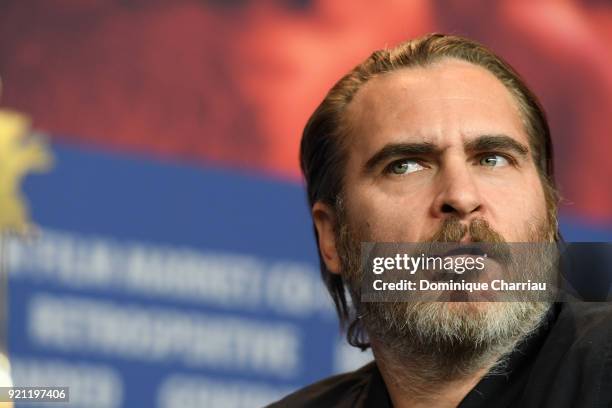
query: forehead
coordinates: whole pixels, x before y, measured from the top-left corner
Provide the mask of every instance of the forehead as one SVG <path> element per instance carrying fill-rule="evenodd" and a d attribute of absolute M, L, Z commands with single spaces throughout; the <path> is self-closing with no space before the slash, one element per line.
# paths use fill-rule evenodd
<path fill-rule="evenodd" d="M 445 59 L 427 66 L 405 68 L 375 77 L 363 85 L 347 108 L 346 117 L 349 127 L 349 144 L 369 150 L 391 142 L 429 141 L 443 147 L 457 141 L 464 141 L 482 134 L 505 134 L 527 145 L 527 140 L 516 101 L 513 96 L 494 75 L 482 67 L 457 59 Z"/>

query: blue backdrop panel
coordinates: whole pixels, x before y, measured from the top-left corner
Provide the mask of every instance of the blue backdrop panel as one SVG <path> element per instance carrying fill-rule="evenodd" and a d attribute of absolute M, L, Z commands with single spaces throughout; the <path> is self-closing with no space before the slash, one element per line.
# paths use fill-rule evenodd
<path fill-rule="evenodd" d="M 16 384 L 62 383 L 71 386 L 71 406 L 258 406 L 293 389 L 351 365 L 352 354 L 339 346 L 338 326 L 331 303 L 320 282 L 316 252 L 302 186 L 221 170 L 155 162 L 54 145 L 57 166 L 48 174 L 30 177 L 24 187 L 33 218 L 41 227 L 41 235 L 31 243 L 9 242 L 10 312 L 9 344 Z"/>
<path fill-rule="evenodd" d="M 319 278 L 316 252 L 303 186 L 226 170 L 180 165 L 55 145 L 56 167 L 48 174 L 28 178 L 24 186 L 34 220 L 41 226 L 40 236 L 31 242 L 9 241 L 10 300 L 9 345 L 15 383 L 26 385 L 70 385 L 71 407 L 249 407 L 263 405 L 298 387 L 338 371 L 352 369 L 371 357 L 342 345 L 333 308 Z M 562 224 L 567 240 L 611 240 L 610 228 L 587 227 L 574 219 Z"/>

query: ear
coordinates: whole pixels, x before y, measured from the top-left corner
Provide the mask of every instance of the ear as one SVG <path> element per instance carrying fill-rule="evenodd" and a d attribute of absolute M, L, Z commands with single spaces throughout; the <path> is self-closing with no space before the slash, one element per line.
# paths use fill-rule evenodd
<path fill-rule="evenodd" d="M 312 208 L 312 215 L 315 227 L 318 234 L 319 248 L 322 258 L 327 268 L 331 273 L 340 274 L 340 260 L 336 245 L 336 238 L 335 229 L 337 220 L 334 209 L 327 204 L 317 201 Z"/>

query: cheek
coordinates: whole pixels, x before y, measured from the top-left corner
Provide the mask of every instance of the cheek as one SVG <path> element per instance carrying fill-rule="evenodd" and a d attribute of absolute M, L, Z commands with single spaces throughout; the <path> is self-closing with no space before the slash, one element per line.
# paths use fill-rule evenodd
<path fill-rule="evenodd" d="M 543 188 L 538 178 L 534 179 L 524 180 L 515 188 L 507 186 L 506 188 L 497 189 L 492 189 L 484 194 L 488 197 L 487 205 L 490 210 L 494 228 L 505 237 L 505 239 L 511 242 L 522 242 L 530 240 L 531 231 L 539 224 L 546 221 L 547 217 L 546 202 Z"/>
<path fill-rule="evenodd" d="M 533 218 L 543 219 L 546 218 L 547 208 L 544 188 L 539 178 L 536 175 L 527 186 L 524 202 L 525 210 Z"/>
<path fill-rule="evenodd" d="M 419 240 L 427 211 L 423 200 L 415 195 L 399 194 L 388 194 L 384 191 L 378 190 L 367 190 L 355 190 L 352 194 L 347 194 L 347 212 L 354 227 L 362 239 L 374 242 L 415 242 Z"/>

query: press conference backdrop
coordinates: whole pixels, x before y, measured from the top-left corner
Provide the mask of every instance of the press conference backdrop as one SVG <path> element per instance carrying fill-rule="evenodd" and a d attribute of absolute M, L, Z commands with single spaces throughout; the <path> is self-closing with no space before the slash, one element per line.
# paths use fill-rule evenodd
<path fill-rule="evenodd" d="M 300 131 L 307 118 L 333 81 L 376 48 L 433 30 L 466 34 L 493 47 L 518 67 L 543 100 L 550 117 L 557 148 L 557 165 L 563 197 L 562 226 L 567 241 L 612 241 L 612 166 L 607 156 L 612 149 L 608 123 L 612 101 L 612 54 L 605 45 L 612 39 L 612 8 L 605 2 L 510 2 L 451 1 L 379 3 L 304 1 L 173 1 L 103 1 L 81 2 L 53 0 L 28 2 L 6 1 L 0 5 L 0 74 L 3 80 L 2 106 L 28 114 L 55 164 L 46 172 L 28 176 L 20 187 L 31 218 L 40 230 L 35 239 L 8 239 L 9 301 L 8 344 L 14 382 L 21 385 L 69 385 L 71 407 L 259 407 L 311 381 L 361 365 L 371 357 L 343 345 L 331 302 L 320 281 L 315 246 L 297 160 Z"/>

